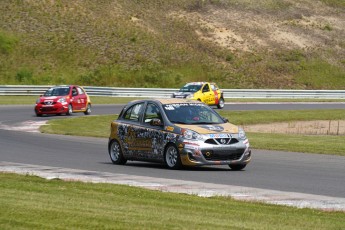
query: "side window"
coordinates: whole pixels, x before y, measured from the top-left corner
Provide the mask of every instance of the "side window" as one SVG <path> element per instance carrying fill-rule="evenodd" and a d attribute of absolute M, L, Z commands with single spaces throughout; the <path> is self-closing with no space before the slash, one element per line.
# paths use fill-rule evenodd
<path fill-rule="evenodd" d="M 77 90 L 74 86 L 72 90 L 72 96 L 77 96 L 78 94 Z"/>
<path fill-rule="evenodd" d="M 123 119 L 134 121 L 138 121 L 139 119 L 141 109 L 143 105 L 143 103 L 138 104 L 134 105 L 128 109 L 125 113 L 123 117 L 125 118 Z"/>
<path fill-rule="evenodd" d="M 77 88 L 78 92 L 79 95 L 83 95 L 85 93 L 82 88 L 79 87 Z"/>
<path fill-rule="evenodd" d="M 161 114 L 159 109 L 156 104 L 149 103 L 147 106 L 144 116 L 144 122 L 146 123 L 150 123 L 151 120 L 155 118 L 161 119 Z"/>
<path fill-rule="evenodd" d="M 204 85 L 202 92 L 209 92 L 210 91 L 209 86 L 207 83 L 206 85 Z"/>

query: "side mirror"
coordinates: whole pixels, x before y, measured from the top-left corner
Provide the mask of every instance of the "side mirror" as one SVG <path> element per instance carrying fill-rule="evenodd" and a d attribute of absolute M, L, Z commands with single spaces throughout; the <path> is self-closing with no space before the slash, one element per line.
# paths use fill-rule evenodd
<path fill-rule="evenodd" d="M 225 122 L 229 122 L 229 120 L 227 118 L 223 117 L 222 117 L 224 121 Z"/>
<path fill-rule="evenodd" d="M 162 126 L 162 121 L 161 120 L 157 118 L 153 118 L 150 122 L 150 125 L 153 126 Z"/>

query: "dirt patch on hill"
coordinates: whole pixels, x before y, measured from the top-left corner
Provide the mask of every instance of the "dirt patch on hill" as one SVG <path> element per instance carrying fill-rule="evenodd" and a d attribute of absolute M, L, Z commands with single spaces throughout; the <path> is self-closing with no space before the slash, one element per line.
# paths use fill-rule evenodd
<path fill-rule="evenodd" d="M 197 28 L 196 32 L 201 40 L 205 40 L 233 51 L 247 51 L 252 52 L 259 48 L 272 49 L 288 48 L 289 49 L 312 49 L 319 47 L 331 46 L 343 50 L 338 44 L 342 44 L 345 25 L 344 15 L 342 11 L 327 6 L 319 2 L 304 1 L 304 2 L 295 3 L 294 7 L 277 10 L 264 10 L 262 4 L 257 7 L 253 5 L 238 7 L 235 6 L 223 8 L 213 6 L 205 7 L 204 10 L 191 12 L 185 11 L 176 12 L 171 15 L 174 17 L 183 18 L 193 25 Z"/>
<path fill-rule="evenodd" d="M 249 125 L 244 127 L 245 131 L 248 132 L 273 133 L 292 134 L 320 135 L 345 135 L 345 120 L 338 120 L 334 121 L 328 120 L 316 120 L 314 121 L 303 121 L 283 122 L 279 123 L 263 124 Z"/>

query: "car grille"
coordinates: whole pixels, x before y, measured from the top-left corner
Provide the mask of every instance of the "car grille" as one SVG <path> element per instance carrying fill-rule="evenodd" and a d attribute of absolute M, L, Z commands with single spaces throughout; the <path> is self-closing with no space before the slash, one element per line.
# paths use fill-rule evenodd
<path fill-rule="evenodd" d="M 41 102 L 42 105 L 52 105 L 56 104 L 56 102 L 48 101 L 44 102 Z"/>
<path fill-rule="evenodd" d="M 205 159 L 209 161 L 213 161 L 228 160 L 239 160 L 242 156 L 243 152 L 241 152 L 239 153 L 237 149 L 236 152 L 229 150 L 223 151 L 225 150 L 219 151 L 211 151 L 203 150 L 202 153 Z"/>
<path fill-rule="evenodd" d="M 208 139 L 204 142 L 208 144 L 219 145 L 223 145 L 224 142 L 224 145 L 229 145 L 234 144 L 240 142 L 235 138 L 210 138 L 212 139 Z M 223 139 L 223 143 L 222 141 Z"/>
<path fill-rule="evenodd" d="M 43 112 L 46 112 L 57 111 L 57 108 L 51 107 L 47 107 L 39 109 Z"/>

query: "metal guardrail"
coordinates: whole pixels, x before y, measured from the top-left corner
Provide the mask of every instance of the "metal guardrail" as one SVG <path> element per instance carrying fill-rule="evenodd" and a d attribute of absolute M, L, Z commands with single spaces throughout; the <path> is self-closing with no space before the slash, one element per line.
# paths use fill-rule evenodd
<path fill-rule="evenodd" d="M 222 89 L 224 93 L 224 98 L 253 98 L 258 99 L 262 98 L 283 99 L 345 99 L 345 90 L 290 90 L 268 89 Z M 135 97 L 158 98 L 170 98 L 173 92 L 179 91 L 178 89 L 170 88 L 132 88 L 110 87 L 100 87 L 84 86 L 84 88 L 90 96 L 124 97 Z M 42 86 L 24 85 L 0 85 L 0 96 L 7 95 L 41 95 L 52 86 L 46 85 Z"/>

